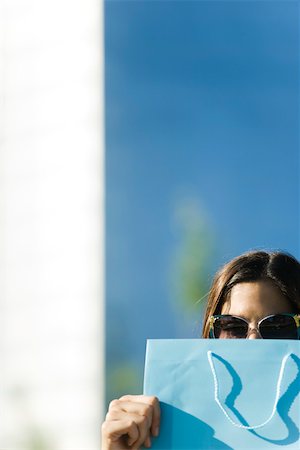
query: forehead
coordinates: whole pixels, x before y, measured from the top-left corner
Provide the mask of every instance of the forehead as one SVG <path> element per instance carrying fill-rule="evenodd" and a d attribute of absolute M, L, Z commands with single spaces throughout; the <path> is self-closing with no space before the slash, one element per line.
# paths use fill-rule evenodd
<path fill-rule="evenodd" d="M 269 315 L 283 313 L 289 313 L 294 312 L 291 302 L 287 299 L 276 285 L 271 280 L 263 281 L 239 283 L 233 287 L 229 295 L 222 308 L 222 313 L 237 315 L 245 318 L 249 320 L 258 320 Z"/>

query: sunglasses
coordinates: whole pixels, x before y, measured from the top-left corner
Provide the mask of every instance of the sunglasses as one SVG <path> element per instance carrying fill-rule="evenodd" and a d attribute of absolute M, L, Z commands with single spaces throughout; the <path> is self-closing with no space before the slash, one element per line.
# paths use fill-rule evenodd
<path fill-rule="evenodd" d="M 283 313 L 268 316 L 259 321 L 255 330 L 257 330 L 263 339 L 293 339 L 297 340 L 300 339 L 300 314 L 293 314 Z M 249 324 L 245 319 L 231 315 L 214 315 L 210 317 L 209 338 L 236 339 L 243 339 L 247 338 L 250 329 Z"/>

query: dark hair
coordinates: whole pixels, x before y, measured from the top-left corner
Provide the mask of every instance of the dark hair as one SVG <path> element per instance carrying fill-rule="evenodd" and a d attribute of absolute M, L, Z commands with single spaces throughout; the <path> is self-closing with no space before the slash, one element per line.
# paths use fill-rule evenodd
<path fill-rule="evenodd" d="M 222 267 L 215 276 L 209 293 L 202 334 L 205 339 L 209 334 L 209 317 L 214 314 L 220 314 L 222 306 L 227 299 L 231 290 L 236 284 L 244 282 L 253 282 L 261 280 L 270 280 L 279 288 L 282 293 L 295 307 L 295 312 L 300 312 L 300 263 L 291 255 L 285 252 L 276 251 L 250 251 L 235 258 Z"/>

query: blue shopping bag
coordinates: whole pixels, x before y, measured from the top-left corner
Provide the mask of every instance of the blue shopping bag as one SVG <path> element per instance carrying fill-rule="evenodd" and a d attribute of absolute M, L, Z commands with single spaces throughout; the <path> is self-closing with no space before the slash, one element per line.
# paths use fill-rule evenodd
<path fill-rule="evenodd" d="M 279 449 L 300 450 L 300 394 L 300 342 L 289 340 L 216 340 L 204 339 L 178 340 L 148 340 L 146 352 L 144 383 L 144 395 L 156 395 L 160 401 L 162 414 L 160 436 L 153 440 L 152 448 L 159 450 L 180 450 L 260 450 Z"/>

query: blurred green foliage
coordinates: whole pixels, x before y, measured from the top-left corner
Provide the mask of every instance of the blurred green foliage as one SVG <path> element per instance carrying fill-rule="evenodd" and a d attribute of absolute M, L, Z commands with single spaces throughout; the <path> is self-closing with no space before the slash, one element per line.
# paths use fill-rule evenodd
<path fill-rule="evenodd" d="M 178 327 L 185 319 L 191 329 L 191 317 L 201 321 L 202 313 L 206 303 L 207 294 L 210 286 L 213 260 L 215 252 L 214 247 L 215 242 L 213 228 L 207 216 L 197 201 L 185 200 L 176 207 L 175 216 L 175 239 L 174 250 L 170 255 L 171 260 L 170 279 L 165 281 L 171 283 L 171 298 L 176 300 L 172 303 L 175 314 L 179 314 Z M 125 394 L 140 394 L 142 390 L 143 367 L 134 360 L 125 360 L 120 359 L 122 355 L 119 351 L 119 347 L 115 346 L 114 355 L 111 355 L 106 367 L 106 408 L 112 399 L 117 398 Z M 110 331 L 110 338 L 114 342 L 122 342 L 122 335 L 114 334 Z M 115 330 L 124 329 L 125 324 L 121 323 Z M 197 335 L 201 333 L 200 328 Z M 130 328 L 127 333 L 130 334 Z"/>
<path fill-rule="evenodd" d="M 181 202 L 176 209 L 175 217 L 177 242 L 174 256 L 171 266 L 171 278 L 172 296 L 175 300 L 174 304 L 177 311 L 182 312 L 190 316 L 203 311 L 206 304 L 207 295 L 210 287 L 211 281 L 212 266 L 215 258 L 215 243 L 214 230 L 207 215 L 196 200 L 189 199 Z"/>
<path fill-rule="evenodd" d="M 28 433 L 26 439 L 26 443 L 25 448 L 29 450 L 53 450 L 54 446 L 39 428 L 33 428 L 28 431 Z"/>
<path fill-rule="evenodd" d="M 142 391 L 142 379 L 141 375 L 143 372 L 143 367 L 139 367 L 136 363 L 128 361 L 121 363 L 116 363 L 108 368 L 107 367 L 106 379 L 107 383 L 106 400 L 107 406 L 110 401 L 115 398 L 118 398 L 123 395 L 128 394 L 140 394 Z"/>

